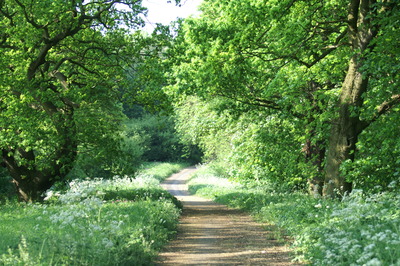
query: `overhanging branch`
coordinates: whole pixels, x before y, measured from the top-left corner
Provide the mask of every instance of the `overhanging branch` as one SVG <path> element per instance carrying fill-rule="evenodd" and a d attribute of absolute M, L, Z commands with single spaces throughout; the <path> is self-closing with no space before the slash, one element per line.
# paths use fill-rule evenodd
<path fill-rule="evenodd" d="M 400 104 L 400 94 L 394 94 L 396 95 L 392 95 L 390 99 L 384 102 L 380 105 L 378 106 L 377 111 L 373 117 L 373 118 L 367 121 L 361 121 L 359 126 L 359 130 L 360 132 L 365 129 L 374 122 L 378 120 L 381 116 L 389 112 L 396 106 L 399 104 Z"/>
<path fill-rule="evenodd" d="M 377 118 L 382 115 L 388 112 L 395 106 L 398 104 L 400 104 L 400 94 L 395 94 L 397 95 L 392 95 L 391 98 L 380 105 L 377 110 L 378 111 L 376 116 Z"/>

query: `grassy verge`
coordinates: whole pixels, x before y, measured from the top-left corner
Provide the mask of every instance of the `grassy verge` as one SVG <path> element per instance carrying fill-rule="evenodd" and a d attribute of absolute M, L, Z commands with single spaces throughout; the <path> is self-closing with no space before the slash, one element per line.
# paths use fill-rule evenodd
<path fill-rule="evenodd" d="M 355 191 L 341 201 L 336 201 L 312 197 L 301 193 L 284 193 L 271 190 L 267 184 L 254 183 L 238 184 L 219 177 L 211 168 L 205 168 L 194 176 L 189 185 L 189 189 L 192 193 L 213 199 L 218 202 L 250 211 L 261 221 L 275 224 L 294 239 L 293 247 L 297 253 L 297 259 L 316 265 L 400 265 L 400 196 L 398 192 L 394 191 L 367 196 L 360 191 Z"/>
<path fill-rule="evenodd" d="M 153 164 L 155 169 L 149 166 L 134 179 L 127 177 L 115 177 L 109 180 L 103 179 L 74 180 L 69 185 L 69 189 L 65 191 L 52 190 L 48 192 L 45 204 L 34 204 L 8 203 L 0 205 L 0 265 L 149 265 L 159 250 L 175 232 L 180 211 L 177 207 L 178 203 L 172 196 L 161 189 L 158 181 L 171 173 L 166 170 L 161 174 L 156 169 L 170 169 L 173 173 L 181 169 L 174 164 Z"/>
<path fill-rule="evenodd" d="M 160 181 L 162 181 L 167 177 L 168 177 L 173 174 L 176 173 L 184 168 L 189 166 L 189 164 L 185 163 L 173 163 L 150 162 L 143 164 L 143 165 L 140 172 L 143 174 L 151 175 L 152 176 Z"/>

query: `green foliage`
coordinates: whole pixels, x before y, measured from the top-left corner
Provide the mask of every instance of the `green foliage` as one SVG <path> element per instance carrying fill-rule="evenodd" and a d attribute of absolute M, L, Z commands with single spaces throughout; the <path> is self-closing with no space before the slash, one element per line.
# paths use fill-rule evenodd
<path fill-rule="evenodd" d="M 141 33 L 131 31 L 143 24 L 140 15 L 145 10 L 136 2 L 128 1 L 102 1 L 88 2 L 72 1 L 67 4 L 63 0 L 33 2 L 24 0 L 2 1 L 0 20 L 1 34 L 0 52 L 1 56 L 0 123 L 1 132 L 0 141 L 1 155 L 7 164 L 13 178 L 17 180 L 21 191 L 21 198 L 26 201 L 37 200 L 42 192 L 58 179 L 62 179 L 72 169 L 79 153 L 88 153 L 95 157 L 104 157 L 105 153 L 116 155 L 120 144 L 119 131 L 123 115 L 119 105 L 117 87 L 126 85 L 125 69 L 131 58 L 138 56 L 138 51 L 136 39 L 140 39 Z M 119 168 L 114 161 L 107 161 L 107 168 Z"/>
<path fill-rule="evenodd" d="M 345 16 L 345 8 L 335 1 L 328 3 L 317 1 L 312 3 L 281 1 L 271 1 L 267 3 L 253 0 L 224 2 L 205 1 L 202 6 L 202 17 L 185 20 L 177 43 L 185 48 L 185 53 L 181 55 L 180 60 L 174 69 L 175 83 L 171 88 L 172 92 L 210 96 L 219 95 L 249 104 L 281 109 L 285 108 L 289 111 L 309 105 L 307 82 L 314 81 L 328 91 L 341 80 L 345 67 L 344 52 L 347 48 L 341 47 L 323 56 L 325 47 L 339 37 L 345 25 L 339 20 Z M 339 17 L 332 18 L 333 23 L 325 28 L 314 26 L 324 19 L 331 19 L 330 15 Z"/>
<path fill-rule="evenodd" d="M 104 118 L 104 113 L 99 113 L 97 117 L 92 116 L 90 120 L 82 121 L 87 123 L 85 130 L 89 130 L 85 136 L 86 139 L 82 139 L 78 148 L 78 154 L 73 168 L 68 174 L 68 179 L 75 178 L 100 177 L 109 178 L 116 174 L 123 175 L 131 175 L 135 173 L 142 162 L 143 149 L 141 138 L 137 135 L 129 134 L 127 130 L 121 125 L 123 116 L 119 113 L 114 113 L 114 116 L 110 115 L 108 118 Z M 94 139 L 90 138 L 90 134 L 95 134 L 97 130 L 102 139 Z M 116 123 L 109 122 L 118 117 L 119 114 L 122 118 Z M 104 121 L 105 125 L 99 125 L 101 122 L 94 121 Z"/>
<path fill-rule="evenodd" d="M 358 151 L 354 161 L 346 161 L 342 167 L 342 171 L 350 181 L 353 181 L 356 188 L 372 192 L 378 192 L 387 190 L 387 187 L 393 182 L 399 181 L 400 165 L 400 144 L 398 136 L 398 132 L 400 117 L 400 112 L 393 112 L 382 117 L 368 128 L 360 137 L 358 144 Z"/>
<path fill-rule="evenodd" d="M 117 174 L 122 175 L 133 175 L 139 168 L 143 161 L 144 145 L 143 140 L 138 134 L 132 134 L 128 130 L 124 130 L 119 133 L 121 136 L 111 136 L 103 142 L 104 146 L 88 145 L 83 145 L 79 146 L 79 154 L 72 171 L 68 174 L 68 178 L 104 177 L 105 178 L 109 178 Z M 118 144 L 113 146 L 106 146 L 107 141 Z"/>
<path fill-rule="evenodd" d="M 145 162 L 147 163 L 143 163 L 141 169 L 140 168 L 140 173 L 153 176 L 155 178 L 160 181 L 162 181 L 167 177 L 171 176 L 173 174 L 178 172 L 189 165 L 186 163 L 181 163 L 183 162 L 178 163 L 166 162 Z"/>
<path fill-rule="evenodd" d="M 393 180 L 397 180 L 398 160 L 398 136 L 393 136 L 398 130 L 399 76 L 398 19 L 399 13 L 396 1 L 379 1 L 368 8 L 357 9 L 363 5 L 353 4 L 357 12 L 369 22 L 359 26 L 360 32 L 370 27 L 364 34 L 371 34 L 371 42 L 360 55 L 364 59 L 359 64 L 366 87 L 358 94 L 363 95 L 351 109 L 341 114 L 351 123 L 344 131 L 330 129 L 338 115 L 337 103 L 347 73 L 350 60 L 360 47 L 348 45 L 349 30 L 348 9 L 341 1 L 264 1 L 252 0 L 206 1 L 201 5 L 202 15 L 183 20 L 174 43 L 175 54 L 169 77 L 170 85 L 164 89 L 177 101 L 178 130 L 185 140 L 200 145 L 205 155 L 205 160 L 216 159 L 227 162 L 226 167 L 236 178 L 267 179 L 286 184 L 288 188 L 303 187 L 307 180 L 323 186 L 326 163 L 338 170 L 334 161 L 343 166 L 342 177 L 335 172 L 334 177 L 327 175 L 326 185 L 332 177 L 353 182 L 356 187 L 370 189 L 378 185 L 384 188 Z M 329 141 L 334 139 L 336 132 L 346 132 L 336 139 L 360 140 L 347 153 L 331 159 L 335 146 L 328 149 Z"/>
<path fill-rule="evenodd" d="M 192 163 L 198 162 L 197 148 L 193 145 L 187 145 L 182 142 L 176 132 L 173 117 L 147 114 L 140 118 L 130 120 L 126 123 L 127 131 L 126 130 L 127 137 L 136 136 L 141 142 L 140 144 L 143 150 L 143 155 L 142 157 L 144 161 L 159 161 L 163 162 L 172 161 L 188 161 Z"/>
<path fill-rule="evenodd" d="M 258 220 L 276 225 L 281 229 L 281 234 L 287 234 L 294 239 L 293 247 L 297 253 L 300 260 L 315 265 L 396 265 L 400 263 L 400 237 L 398 229 L 400 225 L 399 191 L 393 183 L 389 188 L 391 192 L 378 193 L 367 196 L 359 190 L 355 190 L 352 194 L 346 196 L 340 201 L 318 198 L 313 198 L 306 194 L 281 192 L 273 189 L 269 184 L 251 181 L 241 184 L 229 181 L 216 175 L 214 170 L 205 168 L 199 171 L 192 179 L 189 184 L 190 191 L 199 195 L 208 197 L 227 205 L 252 212 Z"/>
<path fill-rule="evenodd" d="M 362 68 L 363 74 L 369 76 L 370 88 L 367 93 L 363 96 L 365 109 L 364 107 L 361 114 L 364 120 L 372 119 L 376 112 L 377 107 L 386 101 L 390 101 L 391 97 L 400 93 L 399 88 L 400 63 L 399 59 L 400 49 L 397 44 L 400 40 L 399 34 L 400 30 L 400 26 L 396 23 L 400 18 L 399 6 L 394 3 L 386 3 L 382 2 L 376 4 L 375 8 L 382 11 L 371 16 L 374 20 L 374 25 L 380 27 L 379 35 L 373 41 L 374 49 L 368 49 L 365 53 L 366 61 Z M 394 5 L 395 8 L 382 12 L 389 7 L 384 5 Z M 393 111 L 398 112 L 400 108 L 396 107 Z"/>
<path fill-rule="evenodd" d="M 231 145 L 232 149 L 226 160 L 233 166 L 227 169 L 230 176 L 238 178 L 261 180 L 267 180 L 276 185 L 280 184 L 285 185 L 289 188 L 298 185 L 302 185 L 306 182 L 307 172 L 303 172 L 301 167 L 305 164 L 304 157 L 299 148 L 301 145 L 299 132 L 296 132 L 295 124 L 289 122 L 273 116 L 265 117 L 261 115 L 257 117 L 257 114 L 246 114 L 238 120 L 232 131 L 235 132 L 231 137 Z"/>
<path fill-rule="evenodd" d="M 228 118 L 223 111 L 219 113 L 214 109 L 222 102 L 218 99 L 216 99 L 207 103 L 195 97 L 190 97 L 175 109 L 176 116 L 177 130 L 184 143 L 194 145 L 198 145 L 204 153 L 204 160 L 209 160 L 223 157 L 228 152 L 229 146 L 229 136 L 225 130 L 229 130 Z"/>
<path fill-rule="evenodd" d="M 127 177 L 115 177 L 111 179 L 74 180 L 69 183 L 69 187 L 67 191 L 53 190 L 48 191 L 46 199 L 47 204 L 25 204 L 9 203 L 0 206 L 0 230 L 2 237 L 0 241 L 0 265 L 51 265 L 55 264 L 82 265 L 149 265 L 163 245 L 175 233 L 179 212 L 175 205 L 179 205 L 178 201 L 165 191 L 160 189 L 158 180 L 149 174 L 139 174 L 135 179 Z"/>
<path fill-rule="evenodd" d="M 165 92 L 164 88 L 168 83 L 168 77 L 173 58 L 177 56 L 176 51 L 173 45 L 174 41 L 174 26 L 172 23 L 171 28 L 167 26 L 158 25 L 151 35 L 143 34 L 134 39 L 137 42 L 138 56 L 132 58 L 126 72 L 127 78 L 127 82 L 124 87 L 120 88 L 122 100 L 128 105 L 135 105 L 139 104 L 142 108 L 153 113 L 158 113 L 158 112 L 170 114 L 172 110 L 171 99 Z M 133 119 L 138 117 L 129 117 Z"/>
<path fill-rule="evenodd" d="M 242 111 L 238 114 L 232 114 L 222 110 L 226 103 L 225 99 L 216 99 L 207 103 L 195 97 L 189 97 L 185 103 L 176 108 L 177 128 L 185 142 L 196 143 L 202 148 L 205 155 L 204 160 L 213 160 L 223 168 L 226 175 L 236 179 L 251 179 L 268 181 L 272 184 L 290 189 L 295 188 L 304 188 L 309 172 L 304 157 L 300 150 L 304 136 L 300 136 L 303 130 L 297 127 L 302 124 L 273 115 L 269 115 L 262 111 L 251 110 L 246 112 Z"/>

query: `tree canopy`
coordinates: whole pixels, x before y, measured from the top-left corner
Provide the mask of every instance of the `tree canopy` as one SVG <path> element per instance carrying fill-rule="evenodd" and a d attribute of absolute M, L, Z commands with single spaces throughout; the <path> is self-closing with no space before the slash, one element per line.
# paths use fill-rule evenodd
<path fill-rule="evenodd" d="M 4 164 L 8 169 L 18 190 L 20 198 L 26 201 L 36 200 L 40 198 L 42 192 L 49 188 L 57 179 L 61 179 L 70 171 L 81 147 L 86 147 L 90 150 L 97 146 L 117 146 L 115 130 L 119 127 L 122 113 L 117 101 L 118 87 L 124 86 L 126 65 L 129 59 L 135 56 L 135 35 L 132 30 L 137 29 L 143 22 L 140 16 L 144 11 L 139 1 L 69 1 L 55 0 L 41 1 L 19 0 L 1 0 L 0 5 L 0 87 L 0 123 L 1 137 L 0 141 L 1 153 Z"/>
<path fill-rule="evenodd" d="M 378 155 L 378 148 L 368 150 L 359 141 L 360 135 L 371 139 L 380 136 L 389 142 L 372 124 L 379 123 L 381 127 L 398 128 L 399 124 L 393 121 L 398 115 L 399 92 L 397 84 L 399 61 L 397 43 L 399 43 L 398 6 L 396 1 L 337 0 L 329 1 L 302 1 L 298 0 L 276 1 L 240 0 L 224 1 L 205 1 L 201 7 L 201 17 L 188 19 L 184 22 L 178 36 L 177 45 L 183 53 L 179 55 L 179 62 L 174 68 L 174 80 L 169 92 L 176 95 L 197 95 L 206 99 L 221 97 L 225 99 L 224 108 L 244 114 L 251 109 L 263 114 L 265 120 L 276 119 L 286 121 L 297 129 L 296 137 L 301 143 L 296 149 L 303 152 L 309 168 L 301 174 L 309 180 L 311 189 L 328 196 L 340 195 L 351 190 L 352 182 L 363 183 L 362 176 L 359 181 L 349 173 L 352 164 Z M 291 148 L 283 145 L 277 155 Z M 391 168 L 398 168 L 398 162 L 391 161 Z M 390 153 L 397 154 L 398 143 Z M 348 174 L 341 172 L 346 164 Z M 256 154 L 254 149 L 249 155 Z M 390 182 L 392 175 L 385 182 Z M 364 149 L 359 153 L 361 145 Z"/>
<path fill-rule="evenodd" d="M 217 1 L 205 0 L 201 6 L 201 15 L 176 22 L 173 27 L 159 26 L 153 34 L 147 36 L 137 31 L 143 23 L 141 16 L 146 12 L 139 0 L 64 1 L 0 0 L 0 143 L 3 165 L 10 173 L 22 199 L 28 201 L 40 199 L 40 195 L 56 181 L 64 178 L 85 153 L 99 162 L 108 155 L 119 154 L 107 160 L 108 168 L 123 170 L 117 159 L 135 160 L 145 150 L 138 147 L 144 140 L 133 143 L 139 133 L 127 132 L 135 126 L 127 122 L 128 131 L 123 134 L 119 132 L 124 117 L 122 103 L 141 103 L 156 112 L 176 110 L 176 127 L 182 139 L 182 144 L 173 136 L 175 146 L 190 147 L 194 144 L 201 146 L 207 159 L 218 159 L 229 163 L 229 174 L 238 177 L 264 179 L 298 188 L 308 183 L 310 191 L 327 196 L 343 195 L 355 186 L 370 187 L 387 185 L 399 176 L 400 143 L 398 139 L 400 94 L 399 87 L 399 8 L 397 0 L 281 0 L 229 0 Z M 130 144 L 121 148 L 120 139 L 130 139 Z M 168 122 L 171 134 L 174 123 Z M 139 121 L 143 126 L 147 128 L 147 121 Z"/>

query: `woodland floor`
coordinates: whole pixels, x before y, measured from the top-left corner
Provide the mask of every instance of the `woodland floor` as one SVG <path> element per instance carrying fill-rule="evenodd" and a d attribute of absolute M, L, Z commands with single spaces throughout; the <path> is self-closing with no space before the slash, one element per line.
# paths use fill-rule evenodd
<path fill-rule="evenodd" d="M 294 265 L 290 252 L 283 242 L 276 239 L 276 232 L 269 230 L 267 226 L 256 223 L 250 216 L 242 211 L 229 208 L 226 206 L 214 203 L 210 200 L 190 195 L 187 187 L 186 182 L 196 170 L 195 168 L 187 168 L 170 177 L 163 183 L 163 187 L 169 191 L 178 198 L 182 202 L 184 207 L 180 222 L 176 239 L 172 240 L 160 254 L 155 265 Z"/>

